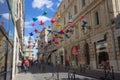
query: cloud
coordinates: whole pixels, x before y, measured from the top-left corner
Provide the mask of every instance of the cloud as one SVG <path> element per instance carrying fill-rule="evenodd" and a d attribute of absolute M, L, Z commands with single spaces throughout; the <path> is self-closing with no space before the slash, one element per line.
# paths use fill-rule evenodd
<path fill-rule="evenodd" d="M 9 20 L 9 13 L 3 13 L 2 15 L 5 19 Z"/>
<path fill-rule="evenodd" d="M 32 28 L 32 21 L 26 21 L 25 24 L 25 28 Z"/>
<path fill-rule="evenodd" d="M 0 0 L 0 3 L 4 4 L 2 3 L 6 2 L 4 0 Z"/>
<path fill-rule="evenodd" d="M 26 44 L 27 46 L 28 42 L 29 36 L 24 36 L 24 44 Z"/>
<path fill-rule="evenodd" d="M 42 9 L 44 6 L 49 9 L 52 9 L 53 3 L 51 0 L 33 0 L 32 5 L 33 8 L 37 8 Z"/>
<path fill-rule="evenodd" d="M 37 16 L 38 20 L 42 20 L 44 22 L 52 20 L 48 17 L 44 16 L 38 16 L 38 18 Z"/>

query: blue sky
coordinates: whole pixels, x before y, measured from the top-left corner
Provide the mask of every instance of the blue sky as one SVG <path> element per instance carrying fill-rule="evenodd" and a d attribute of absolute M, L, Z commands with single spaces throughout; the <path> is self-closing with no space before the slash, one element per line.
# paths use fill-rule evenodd
<path fill-rule="evenodd" d="M 57 9 L 59 5 L 62 0 L 28 0 L 30 1 L 26 0 L 25 1 L 25 37 L 24 35 L 25 39 L 25 43 L 27 44 L 28 38 L 30 36 L 29 33 L 32 32 L 33 32 L 34 36 L 33 34 L 32 38 L 35 39 L 37 38 L 35 37 L 39 35 L 34 32 L 35 28 L 36 29 L 39 31 L 41 31 L 44 27 L 45 26 L 51 26 L 50 19 L 51 21 L 51 19 L 54 15 L 57 10 Z M 40 21 L 41 20 L 46 24 L 43 26 L 38 25 L 38 24 Z M 33 18 L 37 18 L 39 19 L 35 22 L 32 21 L 34 20 L 32 20 Z M 34 27 L 30 24 L 34 23 L 36 25 Z M 36 48 L 35 50 L 34 48 L 34 55 L 37 51 Z M 47 12 L 47 15 L 43 15 L 44 12 Z"/>

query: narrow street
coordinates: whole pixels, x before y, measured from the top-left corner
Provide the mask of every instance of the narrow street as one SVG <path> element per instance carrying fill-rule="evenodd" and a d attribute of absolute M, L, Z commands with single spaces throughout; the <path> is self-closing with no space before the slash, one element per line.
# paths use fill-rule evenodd
<path fill-rule="evenodd" d="M 101 80 L 99 79 L 105 76 L 104 74 L 104 70 L 103 72 L 99 71 L 89 70 L 81 71 L 78 69 L 67 68 L 58 66 L 58 67 L 50 65 L 44 64 L 40 65 L 42 64 L 35 64 L 30 67 L 28 72 L 26 74 L 23 70 L 22 72 L 17 74 L 14 79 L 15 80 L 27 80 L 25 79 L 32 80 Z M 115 80 L 119 80 L 120 78 L 120 73 L 115 73 Z M 110 76 L 109 77 L 110 79 Z M 111 77 L 112 79 L 112 76 Z"/>
<path fill-rule="evenodd" d="M 120 0 L 0 0 L 0 80 L 120 80 Z"/>
<path fill-rule="evenodd" d="M 46 65 L 43 66 L 45 67 L 38 65 L 33 65 L 29 70 L 27 73 L 23 72 L 20 73 L 15 76 L 14 80 L 27 80 L 25 79 L 30 80 L 69 80 L 68 77 L 69 79 L 68 75 L 68 72 L 64 70 L 65 71 L 61 70 L 58 71 L 57 68 Z M 94 78 L 93 78 L 79 75 L 75 74 L 75 76 L 75 80 L 99 80 Z M 71 73 L 71 77 L 73 77 L 74 75 L 73 73 Z M 74 78 L 70 78 L 70 79 L 71 80 L 71 79 L 74 80 Z"/>

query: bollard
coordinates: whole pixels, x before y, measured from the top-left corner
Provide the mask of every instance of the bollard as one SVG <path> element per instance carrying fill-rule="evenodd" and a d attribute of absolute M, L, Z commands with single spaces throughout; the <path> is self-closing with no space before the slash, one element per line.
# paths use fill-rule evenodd
<path fill-rule="evenodd" d="M 115 80 L 114 74 L 114 70 L 112 65 L 111 67 L 112 71 L 112 79 Z"/>
<path fill-rule="evenodd" d="M 73 80 L 75 80 L 75 71 L 73 71 Z"/>

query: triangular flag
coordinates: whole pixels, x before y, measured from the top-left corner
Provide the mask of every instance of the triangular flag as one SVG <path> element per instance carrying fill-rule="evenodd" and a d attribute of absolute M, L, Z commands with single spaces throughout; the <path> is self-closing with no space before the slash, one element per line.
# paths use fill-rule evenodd
<path fill-rule="evenodd" d="M 44 10 L 43 15 L 47 15 L 47 12 L 45 11 Z"/>
<path fill-rule="evenodd" d="M 40 25 L 44 25 L 44 23 L 41 19 L 40 24 Z"/>
<path fill-rule="evenodd" d="M 34 36 L 33 35 L 32 31 L 30 34 L 29 32 L 30 36 Z"/>
<path fill-rule="evenodd" d="M 33 20 L 34 22 L 38 20 L 38 18 L 33 18 Z"/>
<path fill-rule="evenodd" d="M 33 31 L 36 33 L 38 33 L 38 30 L 36 29 Z"/>
<path fill-rule="evenodd" d="M 82 16 L 81 15 L 81 19 L 84 19 L 86 17 Z"/>
<path fill-rule="evenodd" d="M 32 23 L 32 27 L 36 26 L 35 25 L 35 23 Z"/>
<path fill-rule="evenodd" d="M 56 14 L 59 19 L 61 17 L 60 14 L 60 13 L 58 13 Z"/>

